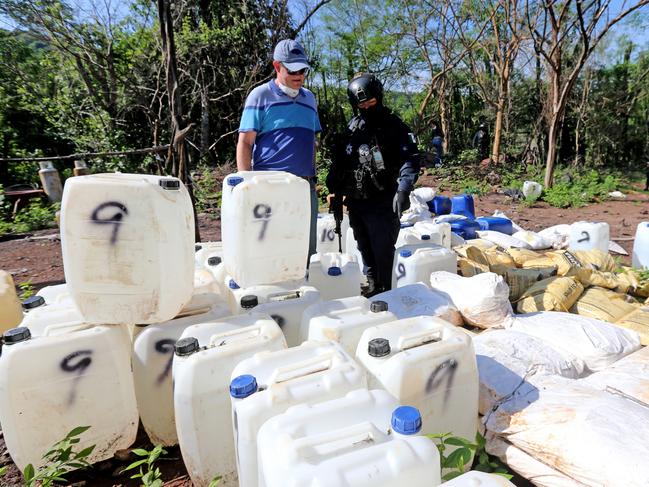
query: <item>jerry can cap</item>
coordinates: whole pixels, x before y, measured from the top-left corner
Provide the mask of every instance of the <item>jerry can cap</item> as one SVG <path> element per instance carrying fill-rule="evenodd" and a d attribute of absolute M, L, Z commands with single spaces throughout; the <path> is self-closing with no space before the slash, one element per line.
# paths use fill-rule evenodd
<path fill-rule="evenodd" d="M 3 341 L 5 345 L 9 345 L 25 341 L 31 338 L 31 333 L 28 327 L 17 327 L 6 331 L 3 336 Z"/>
<path fill-rule="evenodd" d="M 235 377 L 231 382 L 230 387 L 230 393 L 231 397 L 240 399 L 247 397 L 258 391 L 258 385 L 256 379 L 253 375 L 246 374 Z"/>
<path fill-rule="evenodd" d="M 417 408 L 410 406 L 401 406 L 396 409 L 393 412 L 391 420 L 391 426 L 395 432 L 405 435 L 412 435 L 417 433 L 421 430 L 422 422 L 421 414 Z"/>
<path fill-rule="evenodd" d="M 255 295 L 244 295 L 240 300 L 240 304 L 243 309 L 249 309 L 253 308 L 259 304 L 258 297 Z"/>
<path fill-rule="evenodd" d="M 227 179 L 227 183 L 228 185 L 233 187 L 243 182 L 244 180 L 244 178 L 239 176 L 233 176 L 228 178 Z"/>
<path fill-rule="evenodd" d="M 193 354 L 199 350 L 199 343 L 197 338 L 193 337 L 185 337 L 187 338 L 182 338 L 177 341 L 174 346 L 174 351 L 177 356 L 185 356 Z"/>
<path fill-rule="evenodd" d="M 41 296 L 36 295 L 28 298 L 22 301 L 22 307 L 27 310 L 39 307 L 45 304 L 45 299 Z"/>
<path fill-rule="evenodd" d="M 399 251 L 399 255 L 404 258 L 407 258 L 411 256 L 412 255 L 412 251 L 408 249 L 404 249 Z"/>
<path fill-rule="evenodd" d="M 329 267 L 327 273 L 330 276 L 339 276 L 343 273 L 342 272 L 341 268 L 336 266 L 331 266 L 333 267 Z"/>
<path fill-rule="evenodd" d="M 231 289 L 238 289 L 240 288 L 238 284 L 232 279 L 230 279 L 228 283 L 228 287 Z"/>
<path fill-rule="evenodd" d="M 160 179 L 159 184 L 163 189 L 168 190 L 178 190 L 180 187 L 180 180 L 176 179 Z"/>
<path fill-rule="evenodd" d="M 387 311 L 389 307 L 387 301 L 377 300 L 376 301 L 372 301 L 370 304 L 370 311 L 374 313 L 383 312 L 383 311 Z"/>
<path fill-rule="evenodd" d="M 373 357 L 383 357 L 389 355 L 391 350 L 390 345 L 388 340 L 384 338 L 374 338 L 368 342 L 368 354 Z"/>
<path fill-rule="evenodd" d="M 221 263 L 222 261 L 221 257 L 217 256 L 212 256 L 207 259 L 207 264 L 210 266 L 215 266 Z"/>

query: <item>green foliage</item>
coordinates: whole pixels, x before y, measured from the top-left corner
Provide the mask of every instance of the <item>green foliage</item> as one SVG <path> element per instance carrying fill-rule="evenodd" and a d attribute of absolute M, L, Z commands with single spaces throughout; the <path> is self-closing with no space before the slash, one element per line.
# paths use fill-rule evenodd
<path fill-rule="evenodd" d="M 47 462 L 45 466 L 36 470 L 32 464 L 28 464 L 24 469 L 23 474 L 26 487 L 48 487 L 52 486 L 56 483 L 66 482 L 64 475 L 70 471 L 76 469 L 83 469 L 91 467 L 87 459 L 94 449 L 95 445 L 89 446 L 78 452 L 74 448 L 80 441 L 79 436 L 89 429 L 91 426 L 81 426 L 73 429 L 61 440 L 53 445 L 53 446 L 43 457 Z"/>
<path fill-rule="evenodd" d="M 448 471 L 442 476 L 442 480 L 447 481 L 452 479 L 464 473 L 466 467 L 471 460 L 472 456 L 475 454 L 473 465 L 475 470 L 502 475 L 507 478 L 511 478 L 503 464 L 496 459 L 492 458 L 485 450 L 486 442 L 485 438 L 479 433 L 476 433 L 475 444 L 463 438 L 452 436 L 452 433 L 433 434 L 425 435 L 429 438 L 434 441 L 440 454 L 440 468 Z M 450 454 L 446 455 L 449 446 L 454 447 Z"/>
<path fill-rule="evenodd" d="M 8 467 L 9 466 L 4 466 L 0 468 L 0 476 L 2 476 L 7 473 Z"/>
<path fill-rule="evenodd" d="M 48 204 L 44 204 L 39 199 L 30 203 L 29 206 L 20 210 L 15 217 L 12 222 L 0 222 L 0 234 L 5 233 L 23 233 L 50 227 L 55 223 L 55 214 L 60 208 L 60 203 Z"/>
<path fill-rule="evenodd" d="M 208 485 L 208 487 L 214 487 L 218 486 L 218 485 L 222 479 L 222 477 L 221 476 L 217 476 L 213 478 Z"/>
<path fill-rule="evenodd" d="M 207 165 L 201 165 L 196 172 L 192 172 L 193 184 L 193 188 L 197 212 L 202 213 L 206 212 L 215 216 L 216 211 L 221 205 L 222 192 L 218 189 L 219 185 L 213 171 Z"/>
<path fill-rule="evenodd" d="M 24 300 L 34 295 L 35 293 L 33 285 L 30 279 L 22 282 L 18 284 L 18 288 L 20 289 L 20 293 L 19 296 L 20 300 Z"/>
<path fill-rule="evenodd" d="M 543 200 L 556 207 L 564 208 L 571 207 L 580 207 L 596 200 L 602 200 L 607 199 L 608 193 L 616 189 L 619 184 L 619 178 L 612 175 L 603 175 L 599 172 L 595 170 L 591 170 L 571 180 L 567 178 L 563 181 L 561 176 L 558 177 L 559 181 L 554 184 L 552 188 L 544 188 Z"/>
<path fill-rule="evenodd" d="M 162 475 L 159 469 L 155 464 L 161 455 L 167 454 L 167 452 L 161 445 L 157 445 L 150 451 L 143 449 L 135 449 L 131 451 L 136 455 L 143 458 L 132 463 L 123 470 L 125 471 L 132 470 L 139 467 L 138 473 L 130 477 L 132 479 L 141 478 L 144 486 L 147 487 L 162 487 L 163 483 L 161 479 Z M 146 473 L 142 468 L 146 465 Z"/>

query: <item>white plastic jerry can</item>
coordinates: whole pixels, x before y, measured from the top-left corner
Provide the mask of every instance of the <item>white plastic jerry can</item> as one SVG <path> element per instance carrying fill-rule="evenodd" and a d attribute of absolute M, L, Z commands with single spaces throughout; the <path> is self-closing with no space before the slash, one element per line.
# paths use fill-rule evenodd
<path fill-rule="evenodd" d="M 36 468 L 46 463 L 42 457 L 53 445 L 78 426 L 90 426 L 75 447 L 80 450 L 95 444 L 94 450 L 86 460 L 92 464 L 112 457 L 117 450 L 127 448 L 134 442 L 139 424 L 130 361 L 130 341 L 126 328 L 118 325 L 79 325 L 59 334 L 31 338 L 28 327 L 15 328 L 5 333 L 0 365 L 0 419 L 8 451 L 21 472 L 30 462 Z"/>
<path fill-rule="evenodd" d="M 172 365 L 174 353 L 174 345 L 186 328 L 194 324 L 214 321 L 229 315 L 229 307 L 216 295 L 211 295 L 213 299 L 204 309 L 198 309 L 187 315 L 162 323 L 145 326 L 133 341 L 132 364 L 137 402 L 141 420 L 147 434 L 154 445 L 170 446 L 178 443 L 174 418 L 172 378 Z M 218 331 L 224 332 L 238 327 L 221 321 Z"/>
<path fill-rule="evenodd" d="M 421 240 L 430 240 L 431 243 L 450 249 L 451 247 L 451 225 L 447 222 L 434 223 L 433 221 L 420 221 L 415 223 L 413 228 L 420 236 Z M 429 236 L 429 239 L 424 237 Z"/>
<path fill-rule="evenodd" d="M 258 485 L 257 434 L 264 422 L 274 416 L 297 404 L 311 404 L 341 397 L 353 390 L 367 387 L 365 372 L 339 345 L 332 342 L 305 342 L 300 346 L 273 352 L 261 352 L 239 363 L 233 371 L 230 392 L 232 399 L 233 425 L 239 482 L 239 487 L 252 487 Z"/>
<path fill-rule="evenodd" d="M 67 284 L 63 283 L 58 285 L 46 286 L 40 289 L 35 295 L 43 297 L 46 303 L 51 304 L 65 304 L 73 302 L 68 290 Z"/>
<path fill-rule="evenodd" d="M 72 300 L 63 300 L 59 303 L 48 304 L 42 296 L 37 295 L 29 297 L 23 301 L 22 305 L 25 312 L 21 325 L 29 328 L 32 337 L 47 335 L 49 327 L 55 327 L 63 323 L 77 322 L 78 323 L 84 322 L 82 315 Z"/>
<path fill-rule="evenodd" d="M 434 443 L 426 437 L 417 436 L 421 426 L 421 418 L 415 407 L 401 406 L 386 391 L 359 389 L 339 398 L 311 405 L 301 405 L 290 408 L 284 413 L 268 420 L 260 429 L 257 442 L 259 465 L 259 486 L 278 487 L 316 485 L 320 487 L 427 487 L 440 485 L 440 466 L 439 454 Z"/>
<path fill-rule="evenodd" d="M 194 247 L 195 253 L 194 255 L 195 259 L 195 268 L 205 268 L 208 264 L 208 259 L 212 258 L 212 259 L 216 258 L 217 262 L 210 264 L 215 265 L 221 262 L 223 257 L 223 246 L 221 241 L 212 242 L 208 241 L 209 242 L 197 242 Z"/>
<path fill-rule="evenodd" d="M 206 349 L 201 349 L 198 338 L 186 336 L 176 343 L 173 368 L 175 421 L 180 448 L 184 462 L 194 486 L 205 487 L 218 475 L 222 476 L 220 486 L 237 486 L 237 474 L 229 392 L 229 388 L 232 371 L 239 362 L 263 350 L 277 350 L 286 348 L 286 342 L 278 325 L 268 315 L 251 315 L 236 317 L 254 324 L 239 329 L 213 335 Z"/>
<path fill-rule="evenodd" d="M 604 222 L 592 222 L 580 221 L 571 224 L 569 234 L 569 250 L 588 250 L 597 249 L 605 253 L 609 253 L 609 246 L 610 232 L 608 223 Z"/>
<path fill-rule="evenodd" d="M 398 249 L 395 253 L 395 262 L 392 283 L 392 289 L 421 282 L 429 286 L 431 273 L 437 271 L 445 271 L 453 273 L 457 273 L 457 254 L 448 248 L 437 245 L 431 246 L 414 246 L 408 245 Z"/>
<path fill-rule="evenodd" d="M 423 422 L 422 434 L 434 434 L 447 433 L 473 441 L 477 432 L 478 412 L 478 376 L 476 358 L 471 338 L 466 333 L 443 320 L 429 316 L 421 316 L 397 321 L 367 329 L 360 339 L 356 354 L 357 359 L 368 371 L 369 388 L 379 387 L 385 389 L 403 404 L 412 405 L 420 410 Z"/>
<path fill-rule="evenodd" d="M 231 311 L 235 314 L 253 311 L 270 315 L 278 324 L 283 332 L 289 347 L 299 345 L 299 330 L 303 312 L 309 306 L 320 301 L 320 293 L 316 288 L 293 282 L 262 286 L 254 286 L 243 289 L 232 289 L 233 280 L 228 280 L 231 292 L 230 299 Z"/>
<path fill-rule="evenodd" d="M 295 175 L 281 171 L 248 171 L 230 174 L 223 181 L 221 218 L 222 224 L 223 257 L 228 274 L 242 287 L 283 282 L 304 277 L 308 256 L 310 213 L 310 189 L 307 181 Z"/>
<path fill-rule="evenodd" d="M 334 215 L 330 213 L 319 213 L 317 217 L 317 234 L 316 251 L 319 253 L 339 252 L 339 236 L 335 233 L 336 224 Z M 346 252 L 346 235 L 349 228 L 349 218 L 347 213 L 343 213 L 343 218 L 341 224 L 341 240 L 340 240 L 342 252 Z"/>
<path fill-rule="evenodd" d="M 115 173 L 74 177 L 67 180 L 63 196 L 61 215 L 61 246 L 66 279 L 69 291 L 86 322 L 122 324 L 163 322 L 172 319 L 190 299 L 193 289 L 194 255 L 194 220 L 191 202 L 186 189 L 179 179 L 159 176 Z"/>
<path fill-rule="evenodd" d="M 649 222 L 640 222 L 637 227 L 632 253 L 632 264 L 634 268 L 643 269 L 649 269 Z"/>
<path fill-rule="evenodd" d="M 386 302 L 378 300 L 370 300 L 362 296 L 351 297 L 321 302 L 311 306 L 304 311 L 300 331 L 300 340 L 319 340 L 324 341 L 329 340 L 339 343 L 347 353 L 354 356 L 361 336 L 365 329 L 380 324 L 396 320 L 396 316 L 390 312 Z"/>
<path fill-rule="evenodd" d="M 487 473 L 479 471 L 470 471 L 458 476 L 453 479 L 442 484 L 445 487 L 514 487 L 515 485 L 506 478 L 500 475 Z"/>
<path fill-rule="evenodd" d="M 320 296 L 323 301 L 360 295 L 362 275 L 361 270 L 355 256 L 334 252 L 329 253 L 317 253 L 311 256 L 309 270 L 308 283 L 320 291 Z"/>
<path fill-rule="evenodd" d="M 356 256 L 356 259 L 360 266 L 363 273 L 366 274 L 366 266 L 364 262 L 361 254 L 356 242 L 353 230 L 350 226 L 347 230 L 345 237 L 345 253 Z"/>

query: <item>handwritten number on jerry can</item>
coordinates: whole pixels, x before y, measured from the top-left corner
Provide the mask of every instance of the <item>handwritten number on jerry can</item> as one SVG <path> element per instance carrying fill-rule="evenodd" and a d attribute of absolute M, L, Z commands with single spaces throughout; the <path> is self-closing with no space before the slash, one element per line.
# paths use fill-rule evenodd
<path fill-rule="evenodd" d="M 158 385 L 162 384 L 169 375 L 170 374 L 173 362 L 175 340 L 167 338 L 156 341 L 154 346 L 155 350 L 159 353 L 165 355 L 169 355 L 169 356 L 164 368 L 155 381 Z"/>
<path fill-rule="evenodd" d="M 80 379 L 86 370 L 92 363 L 92 350 L 81 350 L 69 354 L 61 361 L 60 368 L 65 372 L 77 375 L 72 382 L 72 387 L 68 396 L 68 404 L 71 405 L 75 402 L 77 384 Z"/>
<path fill-rule="evenodd" d="M 117 242 L 118 236 L 118 231 L 124 217 L 124 216 L 128 215 L 128 210 L 125 205 L 119 202 L 109 201 L 111 202 L 106 202 L 96 207 L 92 213 L 91 218 L 92 222 L 96 224 L 106 224 L 113 225 L 110 241 L 111 245 L 113 245 Z M 112 208 L 114 211 L 108 211 L 107 208 Z"/>
<path fill-rule="evenodd" d="M 581 234 L 581 238 L 580 238 L 576 241 L 579 243 L 586 242 L 590 241 L 590 236 L 588 232 L 586 231 L 582 231 Z"/>
<path fill-rule="evenodd" d="M 265 204 L 257 204 L 253 210 L 253 214 L 256 220 L 261 222 L 261 227 L 258 239 L 260 241 L 264 239 L 267 227 L 272 214 L 270 206 Z"/>
<path fill-rule="evenodd" d="M 405 266 L 403 263 L 399 263 L 397 266 L 397 270 L 396 277 L 397 281 L 405 277 L 406 275 L 406 271 Z"/>
<path fill-rule="evenodd" d="M 320 241 L 323 242 L 329 241 L 330 242 L 334 241 L 335 237 L 335 229 L 331 228 L 327 229 L 328 228 L 323 228 Z"/>

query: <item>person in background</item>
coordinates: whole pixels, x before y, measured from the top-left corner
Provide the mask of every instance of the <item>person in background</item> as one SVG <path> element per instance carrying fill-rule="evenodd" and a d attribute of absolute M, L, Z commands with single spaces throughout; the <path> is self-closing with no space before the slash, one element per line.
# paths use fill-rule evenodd
<path fill-rule="evenodd" d="M 490 147 L 489 133 L 487 125 L 483 118 L 481 116 L 480 122 L 478 128 L 473 137 L 472 143 L 472 147 L 478 150 L 478 155 L 479 161 L 483 161 L 489 157 L 489 145 Z"/>
<path fill-rule="evenodd" d="M 433 163 L 434 167 L 438 168 L 442 166 L 444 153 L 443 148 L 443 142 L 444 134 L 441 128 L 437 122 L 433 122 L 432 127 L 432 136 L 433 158 Z"/>
<path fill-rule="evenodd" d="M 311 220 L 310 224 L 309 257 L 316 252 L 316 230 L 318 207 L 316 188 L 315 153 L 316 145 L 316 136 L 321 130 L 316 101 L 314 94 L 303 86 L 310 67 L 303 47 L 296 40 L 282 40 L 275 47 L 273 58 L 275 78 L 251 91 L 245 102 L 239 128 L 239 136 L 236 151 L 237 170 L 241 171 L 274 170 L 289 172 L 308 181 L 310 185 Z"/>
<path fill-rule="evenodd" d="M 645 165 L 646 179 L 644 191 L 649 191 L 649 161 L 647 161 Z"/>
<path fill-rule="evenodd" d="M 329 200 L 333 214 L 342 214 L 342 204 L 347 206 L 350 224 L 367 269 L 368 288 L 365 292 L 366 297 L 391 289 L 394 248 L 400 226 L 400 216 L 409 206 L 409 195 L 419 174 L 420 160 L 415 136 L 407 125 L 395 114 L 383 104 L 383 85 L 373 74 L 362 74 L 356 76 L 349 82 L 347 90 L 349 100 L 357 115 L 352 118 L 345 133 L 334 150 L 331 167 L 326 180 L 330 195 Z"/>

